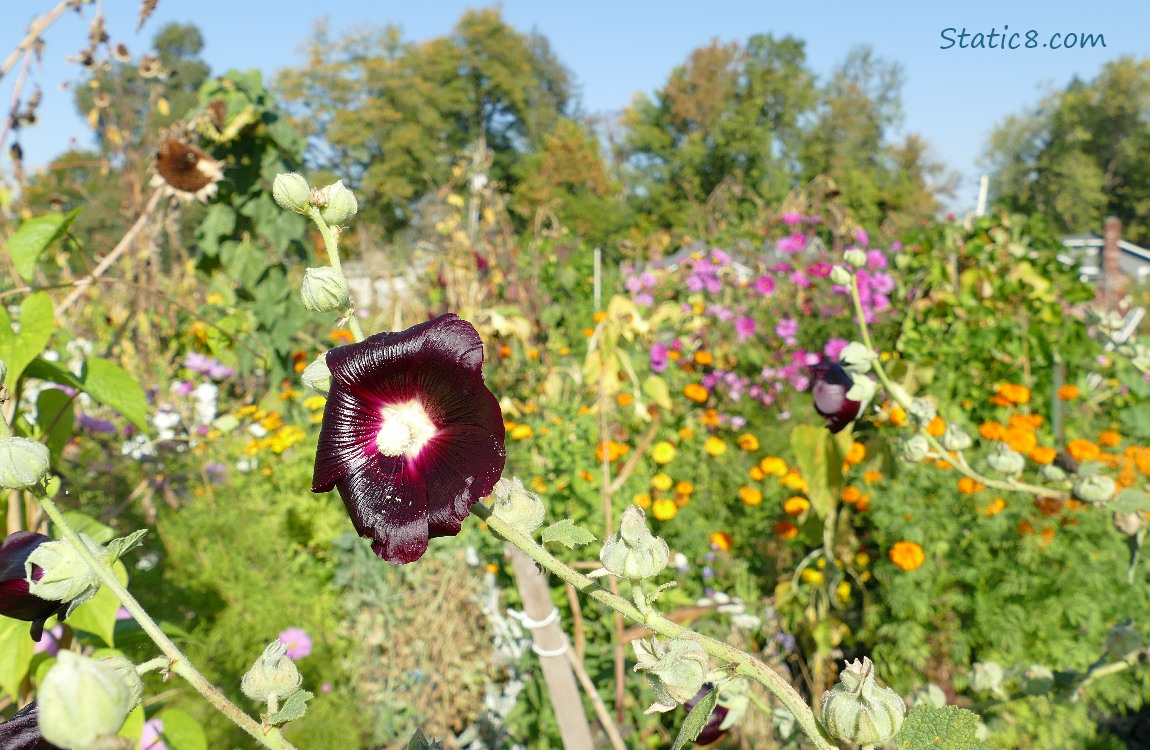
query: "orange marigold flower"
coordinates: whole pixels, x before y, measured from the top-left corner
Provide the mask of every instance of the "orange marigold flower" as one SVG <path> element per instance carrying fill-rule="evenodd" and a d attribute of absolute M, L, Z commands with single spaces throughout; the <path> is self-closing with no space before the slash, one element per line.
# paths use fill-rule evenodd
<path fill-rule="evenodd" d="M 866 457 L 866 446 L 858 441 L 852 443 L 845 457 L 845 461 L 849 464 L 860 464 Z"/>
<path fill-rule="evenodd" d="M 1067 445 L 1067 450 L 1073 458 L 1079 461 L 1088 461 L 1098 459 L 1101 452 L 1099 446 L 1085 439 L 1073 439 Z"/>
<path fill-rule="evenodd" d="M 946 427 L 945 421 L 940 417 L 936 415 L 925 427 L 927 434 L 933 437 L 940 437 L 945 433 Z"/>
<path fill-rule="evenodd" d="M 746 451 L 753 451 L 758 450 L 760 446 L 758 438 L 754 435 L 749 433 L 744 433 L 737 438 L 737 443 L 740 448 Z"/>
<path fill-rule="evenodd" d="M 1003 407 L 1009 406 L 1012 403 L 1006 397 L 1000 394 L 994 394 L 987 399 L 993 405 Z"/>
<path fill-rule="evenodd" d="M 345 328 L 333 330 L 330 336 L 332 341 L 338 343 L 349 344 L 354 342 L 354 336 L 350 330 Z"/>
<path fill-rule="evenodd" d="M 855 486 L 851 485 L 844 488 L 841 492 L 840 496 L 843 502 L 849 504 L 855 504 L 861 499 L 862 495 L 861 491 Z"/>
<path fill-rule="evenodd" d="M 695 433 L 693 429 L 689 427 L 683 427 L 679 429 L 678 433 L 681 441 L 687 441 L 693 439 Z"/>
<path fill-rule="evenodd" d="M 691 495 L 694 489 L 694 486 L 690 481 L 682 480 L 675 485 L 675 492 L 684 495 Z"/>
<path fill-rule="evenodd" d="M 1013 426 L 1006 429 L 1002 439 L 1006 443 L 1014 450 L 1025 455 L 1037 445 L 1037 437 L 1028 426 L 1024 428 L 1022 427 Z"/>
<path fill-rule="evenodd" d="M 750 478 L 755 481 L 761 481 L 765 478 L 765 474 L 760 467 L 756 465 L 750 468 L 749 473 Z"/>
<path fill-rule="evenodd" d="M 979 433 L 982 438 L 986 440 L 1000 440 L 1004 436 L 1006 428 L 1000 423 L 993 421 L 986 421 L 979 428 Z"/>
<path fill-rule="evenodd" d="M 702 423 L 706 426 L 717 426 L 719 422 L 719 416 L 717 410 L 713 409 L 706 409 L 701 418 Z"/>
<path fill-rule="evenodd" d="M 964 476 L 958 480 L 958 488 L 961 493 L 966 494 L 973 494 L 986 488 L 985 486 L 969 477 Z"/>
<path fill-rule="evenodd" d="M 889 412 L 889 419 L 891 423 L 897 426 L 901 426 L 905 424 L 907 419 L 907 415 L 904 409 L 899 406 L 894 406 Z"/>
<path fill-rule="evenodd" d="M 599 311 L 594 314 L 594 322 L 597 324 L 603 321 L 607 317 L 607 313 L 604 311 Z"/>
<path fill-rule="evenodd" d="M 717 531 L 710 534 L 709 541 L 713 548 L 723 551 L 729 551 L 733 544 L 733 539 L 730 534 L 722 531 Z"/>
<path fill-rule="evenodd" d="M 1006 502 L 1003 498 L 999 497 L 991 501 L 991 503 L 985 508 L 980 511 L 987 516 L 994 516 L 1006 509 Z"/>
<path fill-rule="evenodd" d="M 499 347 L 498 352 L 501 357 L 506 358 L 511 356 L 512 352 L 511 347 L 507 345 L 503 345 Z"/>
<path fill-rule="evenodd" d="M 694 355 L 694 359 L 695 363 L 705 366 L 713 364 L 714 359 L 712 354 L 704 350 L 699 350 Z"/>
<path fill-rule="evenodd" d="M 787 465 L 783 459 L 778 457 L 768 456 L 761 460 L 759 466 L 764 473 L 768 475 L 772 475 L 781 477 L 787 474 L 788 470 Z"/>
<path fill-rule="evenodd" d="M 881 480 L 884 476 L 880 472 L 873 470 L 868 470 L 863 475 L 863 479 L 868 483 L 872 484 Z"/>
<path fill-rule="evenodd" d="M 1112 430 L 1102 431 L 1098 436 L 1098 441 L 1102 446 L 1113 447 L 1119 445 L 1122 440 L 1121 434 Z"/>
<path fill-rule="evenodd" d="M 748 505 L 753 506 L 760 504 L 762 501 L 762 494 L 760 490 L 750 487 L 744 486 L 739 489 L 738 494 L 741 501 Z"/>
<path fill-rule="evenodd" d="M 805 497 L 797 496 L 793 496 L 784 501 L 783 505 L 784 513 L 789 516 L 796 517 L 801 515 L 810 508 L 810 502 Z"/>
<path fill-rule="evenodd" d="M 619 394 L 616 398 L 616 400 L 619 406 L 624 407 L 628 406 L 634 401 L 633 396 L 629 393 L 624 392 Z"/>
<path fill-rule="evenodd" d="M 796 471 L 790 470 L 780 478 L 780 483 L 787 488 L 798 491 L 806 492 L 808 488 L 807 481 Z"/>
<path fill-rule="evenodd" d="M 889 558 L 896 566 L 905 571 L 912 571 L 918 569 L 925 562 L 925 555 L 922 547 L 917 543 L 905 541 L 901 541 L 894 544 L 889 551 Z"/>
<path fill-rule="evenodd" d="M 941 470 L 948 470 L 952 468 L 951 463 L 941 459 L 935 461 L 935 466 Z"/>
<path fill-rule="evenodd" d="M 997 390 L 997 394 L 1006 399 L 1009 403 L 1022 405 L 1029 402 L 1031 395 L 1030 388 L 1019 384 L 1001 384 Z"/>
<path fill-rule="evenodd" d="M 704 448 L 705 452 L 712 456 L 719 456 L 727 450 L 727 445 L 723 440 L 715 436 L 712 436 L 707 438 L 704 444 Z"/>
<path fill-rule="evenodd" d="M 678 361 L 681 357 L 681 353 L 676 350 L 672 350 L 668 352 L 668 358 L 674 361 Z"/>
<path fill-rule="evenodd" d="M 1036 463 L 1044 465 L 1052 462 L 1057 455 L 1057 451 L 1053 448 L 1042 446 L 1037 446 L 1029 451 L 1028 455 L 1030 459 Z"/>
<path fill-rule="evenodd" d="M 854 505 L 856 512 L 863 513 L 870 509 L 870 501 L 871 495 L 867 493 L 862 495 L 858 502 Z"/>
<path fill-rule="evenodd" d="M 1080 395 L 1080 390 L 1076 385 L 1070 384 L 1059 387 L 1057 394 L 1059 399 L 1067 401 L 1077 399 Z"/>
<path fill-rule="evenodd" d="M 784 539 L 792 539 L 798 535 L 798 528 L 791 520 L 781 520 L 775 523 L 774 528 L 776 535 Z"/>
<path fill-rule="evenodd" d="M 702 403 L 706 401 L 709 395 L 707 389 L 700 384 L 692 383 L 684 387 L 684 395 L 689 399 L 698 403 Z"/>

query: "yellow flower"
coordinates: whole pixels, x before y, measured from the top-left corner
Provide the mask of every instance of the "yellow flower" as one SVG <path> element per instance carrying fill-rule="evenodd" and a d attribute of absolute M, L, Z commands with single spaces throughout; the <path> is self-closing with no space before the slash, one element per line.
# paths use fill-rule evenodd
<path fill-rule="evenodd" d="M 684 395 L 689 399 L 698 403 L 702 403 L 706 401 L 708 397 L 708 392 L 706 388 L 700 384 L 692 383 L 684 387 Z"/>
<path fill-rule="evenodd" d="M 901 426 L 906 423 L 907 415 L 904 409 L 899 406 L 894 406 L 889 413 L 889 419 L 891 423 L 897 426 Z"/>
<path fill-rule="evenodd" d="M 722 531 L 716 531 L 711 534 L 709 538 L 710 545 L 715 548 L 722 551 L 726 551 L 730 550 L 733 544 L 733 539 L 730 534 Z"/>
<path fill-rule="evenodd" d="M 260 420 L 259 424 L 265 429 L 269 431 L 277 429 L 282 426 L 282 418 L 280 414 L 276 412 L 272 412 L 262 419 Z"/>
<path fill-rule="evenodd" d="M 324 408 L 326 401 L 326 397 L 319 395 L 313 395 L 304 400 L 303 405 L 306 409 L 313 411 L 317 411 Z"/>
<path fill-rule="evenodd" d="M 676 453 L 675 448 L 670 442 L 664 441 L 660 441 L 653 446 L 652 451 L 652 459 L 658 464 L 663 465 L 671 462 L 674 458 Z"/>
<path fill-rule="evenodd" d="M 806 480 L 795 470 L 790 470 L 780 478 L 780 483 L 784 486 L 795 491 L 806 492 L 808 488 Z"/>
<path fill-rule="evenodd" d="M 787 499 L 784 503 L 783 508 L 786 515 L 794 517 L 800 516 L 810 508 L 810 503 L 806 498 L 799 496 L 794 496 Z"/>
<path fill-rule="evenodd" d="M 678 507 L 673 500 L 667 498 L 663 498 L 655 501 L 652 505 L 652 513 L 655 518 L 661 521 L 671 520 L 678 513 Z"/>
<path fill-rule="evenodd" d="M 905 571 L 912 571 L 920 567 L 924 563 L 925 559 L 923 548 L 917 543 L 905 541 L 901 541 L 894 544 L 889 552 L 889 558 L 896 566 Z"/>
<path fill-rule="evenodd" d="M 766 476 L 760 467 L 756 465 L 752 467 L 749 471 L 749 477 L 755 481 L 762 481 Z"/>
<path fill-rule="evenodd" d="M 689 495 L 693 493 L 694 485 L 688 481 L 684 480 L 678 482 L 675 486 L 675 492 L 682 495 Z"/>
<path fill-rule="evenodd" d="M 286 401 L 294 399 L 300 395 L 300 391 L 296 389 L 292 388 L 288 388 L 280 393 L 279 397 L 281 401 Z"/>
<path fill-rule="evenodd" d="M 759 467 L 765 474 L 777 476 L 781 477 L 787 474 L 788 469 L 787 465 L 783 459 L 778 457 L 766 456 L 760 462 Z"/>
<path fill-rule="evenodd" d="M 737 438 L 737 443 L 740 448 L 745 451 L 754 451 L 759 449 L 759 441 L 755 435 L 749 433 L 745 433 Z"/>
<path fill-rule="evenodd" d="M 664 473 L 655 474 L 651 479 L 651 486 L 660 491 L 668 491 L 673 485 L 673 481 L 671 477 Z"/>
<path fill-rule="evenodd" d="M 986 508 L 981 511 L 984 515 L 991 516 L 995 515 L 1006 509 L 1006 501 L 1000 497 L 994 499 Z"/>
<path fill-rule="evenodd" d="M 810 568 L 805 568 L 800 576 L 802 581 L 811 585 L 817 586 L 822 585 L 825 581 L 825 576 L 821 571 Z"/>
<path fill-rule="evenodd" d="M 530 425 L 522 424 L 518 424 L 511 429 L 510 436 L 515 440 L 523 440 L 531 437 L 534 435 L 534 431 Z"/>
<path fill-rule="evenodd" d="M 704 448 L 707 453 L 712 456 L 719 456 L 727 450 L 727 445 L 719 438 L 715 436 L 711 436 L 705 441 Z"/>
<path fill-rule="evenodd" d="M 693 429 L 689 427 L 683 427 L 679 429 L 679 436 L 681 441 L 687 441 L 692 439 L 696 435 Z"/>
<path fill-rule="evenodd" d="M 850 583 L 846 581 L 841 581 L 836 588 L 836 597 L 843 603 L 849 602 L 851 595 L 851 588 Z"/>
<path fill-rule="evenodd" d="M 762 501 L 762 494 L 760 490 L 750 487 L 744 486 L 739 489 L 738 493 L 740 500 L 746 504 L 752 506 L 759 505 Z"/>
<path fill-rule="evenodd" d="M 638 492 L 632 498 L 632 503 L 644 509 L 650 508 L 652 504 L 652 499 L 649 493 L 645 492 Z"/>
<path fill-rule="evenodd" d="M 864 552 L 860 552 L 855 555 L 854 561 L 856 565 L 860 567 L 864 567 L 868 565 L 870 561 L 870 558 L 868 554 Z"/>

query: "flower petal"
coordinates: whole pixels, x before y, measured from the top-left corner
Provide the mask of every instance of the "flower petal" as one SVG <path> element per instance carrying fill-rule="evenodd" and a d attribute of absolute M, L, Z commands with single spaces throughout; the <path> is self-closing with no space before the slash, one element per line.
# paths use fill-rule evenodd
<path fill-rule="evenodd" d="M 425 477 L 428 490 L 429 532 L 431 537 L 447 536 L 459 533 L 462 521 L 469 515 L 470 508 L 483 497 L 489 495 L 500 476 L 505 464 L 505 451 L 503 443 L 492 435 L 491 431 L 484 428 L 464 425 L 452 425 L 439 434 L 426 446 L 416 462 Z"/>
<path fill-rule="evenodd" d="M 417 560 L 426 550 L 429 536 L 428 529 L 427 489 L 424 481 L 403 457 L 392 457 L 377 455 L 340 480 L 336 485 L 358 534 L 373 539 L 373 551 L 381 558 L 394 563 L 408 563 Z"/>

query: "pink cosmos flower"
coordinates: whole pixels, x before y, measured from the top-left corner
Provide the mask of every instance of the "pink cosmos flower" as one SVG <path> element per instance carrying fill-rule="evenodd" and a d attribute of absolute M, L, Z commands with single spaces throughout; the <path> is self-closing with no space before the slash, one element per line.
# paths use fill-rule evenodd
<path fill-rule="evenodd" d="M 158 718 L 154 718 L 145 722 L 140 739 L 139 750 L 167 750 L 167 746 L 162 739 L 162 734 L 164 730 L 163 721 Z"/>
<path fill-rule="evenodd" d="M 735 320 L 734 327 L 739 342 L 744 341 L 754 335 L 756 328 L 755 320 L 747 316 L 741 316 Z"/>
<path fill-rule="evenodd" d="M 794 254 L 800 252 L 806 247 L 807 241 L 805 234 L 798 232 L 779 240 L 776 244 L 778 251 L 787 254 Z"/>
<path fill-rule="evenodd" d="M 296 659 L 302 658 L 307 656 L 312 652 L 313 644 L 312 640 L 306 631 L 300 628 L 289 628 L 279 633 L 278 640 L 286 646 L 286 654 L 289 658 Z"/>
<path fill-rule="evenodd" d="M 842 351 L 849 344 L 846 340 L 838 338 L 831 338 L 826 344 L 823 351 L 827 358 L 833 360 L 837 360 Z"/>
<path fill-rule="evenodd" d="M 389 562 L 409 563 L 424 555 L 430 538 L 457 534 L 472 505 L 491 492 L 505 465 L 504 427 L 499 403 L 482 381 L 483 344 L 473 326 L 450 313 L 400 332 L 375 334 L 364 341 L 332 349 L 325 357 L 332 379 L 319 436 L 311 490 L 318 493 L 338 489 L 358 534 L 372 539 L 373 552 Z"/>
<path fill-rule="evenodd" d="M 766 296 L 772 293 L 775 288 L 775 281 L 772 277 L 764 275 L 759 277 L 755 282 L 754 287 L 759 294 Z"/>
<path fill-rule="evenodd" d="M 783 214 L 781 218 L 783 223 L 789 226 L 794 226 L 802 223 L 803 217 L 801 213 L 792 211 Z"/>

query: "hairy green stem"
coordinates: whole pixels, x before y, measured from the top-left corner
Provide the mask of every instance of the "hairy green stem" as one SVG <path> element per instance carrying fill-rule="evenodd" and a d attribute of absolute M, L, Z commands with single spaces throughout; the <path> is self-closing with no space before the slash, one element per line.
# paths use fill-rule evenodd
<path fill-rule="evenodd" d="M 183 678 L 217 709 L 264 746 L 273 750 L 295 750 L 294 746 L 283 737 L 278 728 L 272 728 L 266 732 L 262 726 L 234 704 L 203 676 L 173 642 L 162 631 L 157 624 L 115 575 L 114 571 L 95 556 L 67 521 L 53 501 L 45 495 L 38 499 L 45 512 L 86 563 L 117 598 L 164 654 L 170 670 Z M 145 664 L 155 664 L 153 660 Z"/>
<path fill-rule="evenodd" d="M 333 231 L 322 217 L 318 208 L 313 205 L 309 205 L 307 215 L 317 227 L 325 244 L 325 248 L 330 266 L 346 280 L 346 276 L 343 271 L 340 257 L 338 241 L 338 232 Z M 348 327 L 352 333 L 354 340 L 361 343 L 365 336 L 358 319 L 349 308 L 346 316 Z"/>
<path fill-rule="evenodd" d="M 625 598 L 614 594 L 587 576 L 575 570 L 554 556 L 532 538 L 492 513 L 485 505 L 477 504 L 471 507 L 472 514 L 483 520 L 495 534 L 520 549 L 538 564 L 589 597 L 611 608 L 616 612 L 664 637 L 697 641 L 708 654 L 734 667 L 735 674 L 749 678 L 763 685 L 794 715 L 799 726 L 818 750 L 837 750 L 819 724 L 812 709 L 785 679 L 769 667 L 749 654 L 726 643 L 697 633 L 658 614 L 653 610 L 645 613 Z"/>

